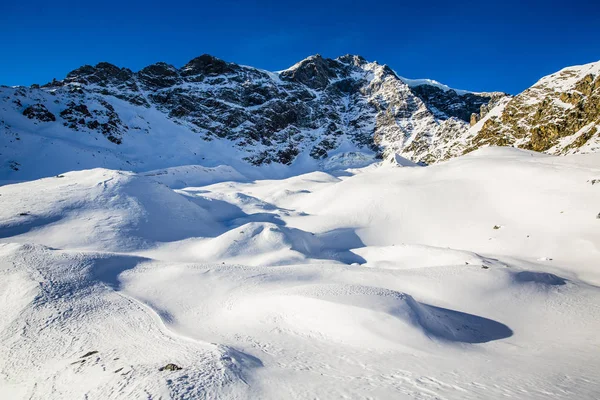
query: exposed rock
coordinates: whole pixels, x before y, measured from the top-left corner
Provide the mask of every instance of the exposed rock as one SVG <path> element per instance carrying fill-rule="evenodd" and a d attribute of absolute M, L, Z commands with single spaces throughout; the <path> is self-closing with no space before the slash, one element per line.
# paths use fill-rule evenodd
<path fill-rule="evenodd" d="M 180 71 L 181 75 L 188 80 L 193 82 L 200 81 L 208 76 L 217 76 L 222 74 L 235 73 L 240 67 L 235 64 L 226 62 L 210 55 L 205 54 L 193 59 L 184 66 Z"/>
<path fill-rule="evenodd" d="M 23 111 L 23 115 L 30 119 L 34 119 L 38 120 L 42 122 L 49 122 L 56 121 L 56 117 L 42 104 L 38 103 L 32 105 L 28 107 Z"/>
<path fill-rule="evenodd" d="M 493 97 L 501 96 L 501 94 L 479 94 L 467 93 L 460 95 L 454 90 L 443 90 L 439 87 L 423 84 L 413 88 L 413 90 L 426 104 L 442 112 L 439 116 L 443 119 L 454 117 L 458 118 L 466 122 L 470 122 L 473 113 L 480 112 L 481 108 L 491 101 Z"/>
<path fill-rule="evenodd" d="M 329 80 L 339 77 L 336 71 L 339 67 L 339 64 L 335 60 L 325 59 L 319 55 L 315 55 L 304 60 L 287 70 L 280 73 L 281 79 L 303 84 L 312 89 L 325 89 L 331 81 Z"/>
<path fill-rule="evenodd" d="M 183 369 L 176 364 L 170 363 L 160 368 L 159 367 L 159 371 L 177 371 Z"/>
<path fill-rule="evenodd" d="M 182 80 L 177 69 L 171 65 L 160 62 L 144 68 L 137 73 L 137 76 L 140 82 L 144 84 L 145 87 L 154 89 L 159 88 L 166 88 L 180 83 Z"/>
<path fill-rule="evenodd" d="M 480 115 L 476 113 L 472 113 L 470 119 L 470 126 L 473 126 L 478 123 L 480 119 Z"/>
<path fill-rule="evenodd" d="M 60 113 L 61 118 L 66 121 L 63 124 L 74 130 L 86 129 L 99 131 L 113 143 L 120 144 L 122 141 L 121 137 L 128 128 L 123 125 L 121 120 L 111 104 L 102 99 L 99 99 L 100 107 L 95 108 L 90 111 L 86 105 L 81 103 L 77 104 L 73 102 L 69 103 L 67 108 Z"/>
<path fill-rule="evenodd" d="M 132 71 L 126 68 L 120 68 L 112 64 L 105 62 L 100 62 L 95 67 L 88 65 L 86 65 L 68 73 L 64 83 L 95 84 L 101 86 L 122 84 L 130 80 L 133 76 Z"/>

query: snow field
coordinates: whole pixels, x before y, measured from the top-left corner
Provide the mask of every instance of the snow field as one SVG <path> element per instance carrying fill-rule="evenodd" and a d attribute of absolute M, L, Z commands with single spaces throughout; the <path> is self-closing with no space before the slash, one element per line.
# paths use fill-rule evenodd
<path fill-rule="evenodd" d="M 515 150 L 491 148 L 429 167 L 382 164 L 335 173 L 315 172 L 277 180 L 253 180 L 228 167 L 206 168 L 193 166 L 141 173 L 94 169 L 0 187 L 0 397 L 44 399 L 97 398 L 400 398 L 405 399 L 571 398 L 594 399 L 600 392 L 595 371 L 600 370 L 600 329 L 599 289 L 600 230 L 597 217 L 600 192 L 589 180 L 600 177 L 598 154 L 556 157 Z M 158 370 L 170 362 L 183 368 L 175 372 Z"/>

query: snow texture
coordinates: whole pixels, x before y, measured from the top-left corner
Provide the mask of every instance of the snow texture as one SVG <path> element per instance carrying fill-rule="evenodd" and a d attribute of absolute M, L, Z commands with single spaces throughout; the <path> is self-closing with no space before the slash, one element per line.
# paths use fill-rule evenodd
<path fill-rule="evenodd" d="M 134 173 L 98 167 L 0 187 L 0 399 L 260 399 L 354 398 L 437 399 L 597 399 L 600 395 L 597 373 L 600 368 L 600 269 L 599 185 L 590 183 L 600 178 L 600 154 L 553 156 L 515 149 L 490 147 L 425 168 L 397 156 L 392 161 L 374 164 L 354 153 L 346 158 L 365 163 L 360 168 L 332 158 L 330 172 L 316 171 L 278 179 L 261 179 L 233 166 L 185 166 Z"/>

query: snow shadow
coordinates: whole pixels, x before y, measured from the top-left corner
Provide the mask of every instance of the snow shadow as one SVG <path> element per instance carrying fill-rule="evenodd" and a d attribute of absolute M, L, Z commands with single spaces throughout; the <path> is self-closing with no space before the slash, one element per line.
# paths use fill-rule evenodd
<path fill-rule="evenodd" d="M 513 335 L 513 331 L 506 325 L 490 319 L 475 315 L 430 305 L 418 302 L 410 298 L 409 303 L 415 314 L 417 321 L 429 335 L 441 339 L 453 342 L 469 343 L 471 344 L 484 343 L 496 340 L 507 338 Z"/>
<path fill-rule="evenodd" d="M 352 228 L 341 228 L 315 235 L 321 243 L 321 250 L 316 258 L 333 259 L 348 264 L 355 264 L 353 263 L 363 264 L 367 262 L 363 257 L 351 251 L 353 249 L 365 247 L 365 245 L 360 238 Z"/>
<path fill-rule="evenodd" d="M 92 279 L 105 283 L 108 286 L 115 290 L 119 290 L 120 286 L 119 275 L 125 271 L 133 269 L 141 263 L 151 261 L 151 259 L 137 256 L 119 255 L 109 255 L 111 256 L 101 257 L 96 259 L 90 271 L 90 275 Z"/>
<path fill-rule="evenodd" d="M 514 278 L 517 282 L 532 282 L 541 284 L 545 285 L 558 286 L 565 285 L 567 280 L 558 276 L 550 273 L 541 272 L 525 271 L 515 273 Z"/>
<path fill-rule="evenodd" d="M 194 192 L 178 191 L 178 193 L 184 196 L 191 202 L 199 206 L 205 210 L 218 222 L 224 225 L 226 230 L 219 233 L 221 234 L 228 230 L 233 229 L 250 222 L 266 222 L 284 226 L 285 222 L 281 220 L 280 216 L 276 211 L 286 212 L 290 210 L 278 208 L 274 205 L 257 199 L 260 203 L 260 207 L 265 212 L 248 213 L 244 212 L 238 205 L 222 200 L 209 198 L 201 196 L 201 192 Z M 245 198 L 254 198 L 244 195 Z"/>
<path fill-rule="evenodd" d="M 277 225 L 285 226 L 286 224 L 280 217 L 278 214 L 266 213 L 261 213 L 245 214 L 242 216 L 225 222 L 226 226 L 232 228 L 236 228 L 251 222 L 258 222 L 271 223 Z"/>
<path fill-rule="evenodd" d="M 0 227 L 0 238 L 6 238 L 27 233 L 36 228 L 51 224 L 62 219 L 63 215 L 58 215 L 47 217 L 40 217 L 33 214 L 25 214 L 18 216 L 21 220 L 17 223 L 1 226 Z"/>

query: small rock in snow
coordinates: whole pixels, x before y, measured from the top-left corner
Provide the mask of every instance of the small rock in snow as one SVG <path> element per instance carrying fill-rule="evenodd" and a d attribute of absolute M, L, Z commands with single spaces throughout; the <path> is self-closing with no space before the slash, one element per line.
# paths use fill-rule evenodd
<path fill-rule="evenodd" d="M 165 371 L 163 370 L 170 371 L 175 371 L 183 369 L 176 364 L 170 363 L 165 366 L 160 368 L 159 367 L 159 371 Z"/>
<path fill-rule="evenodd" d="M 90 351 L 88 352 L 81 357 L 81 358 L 85 358 L 95 354 L 99 352 L 97 351 Z"/>

